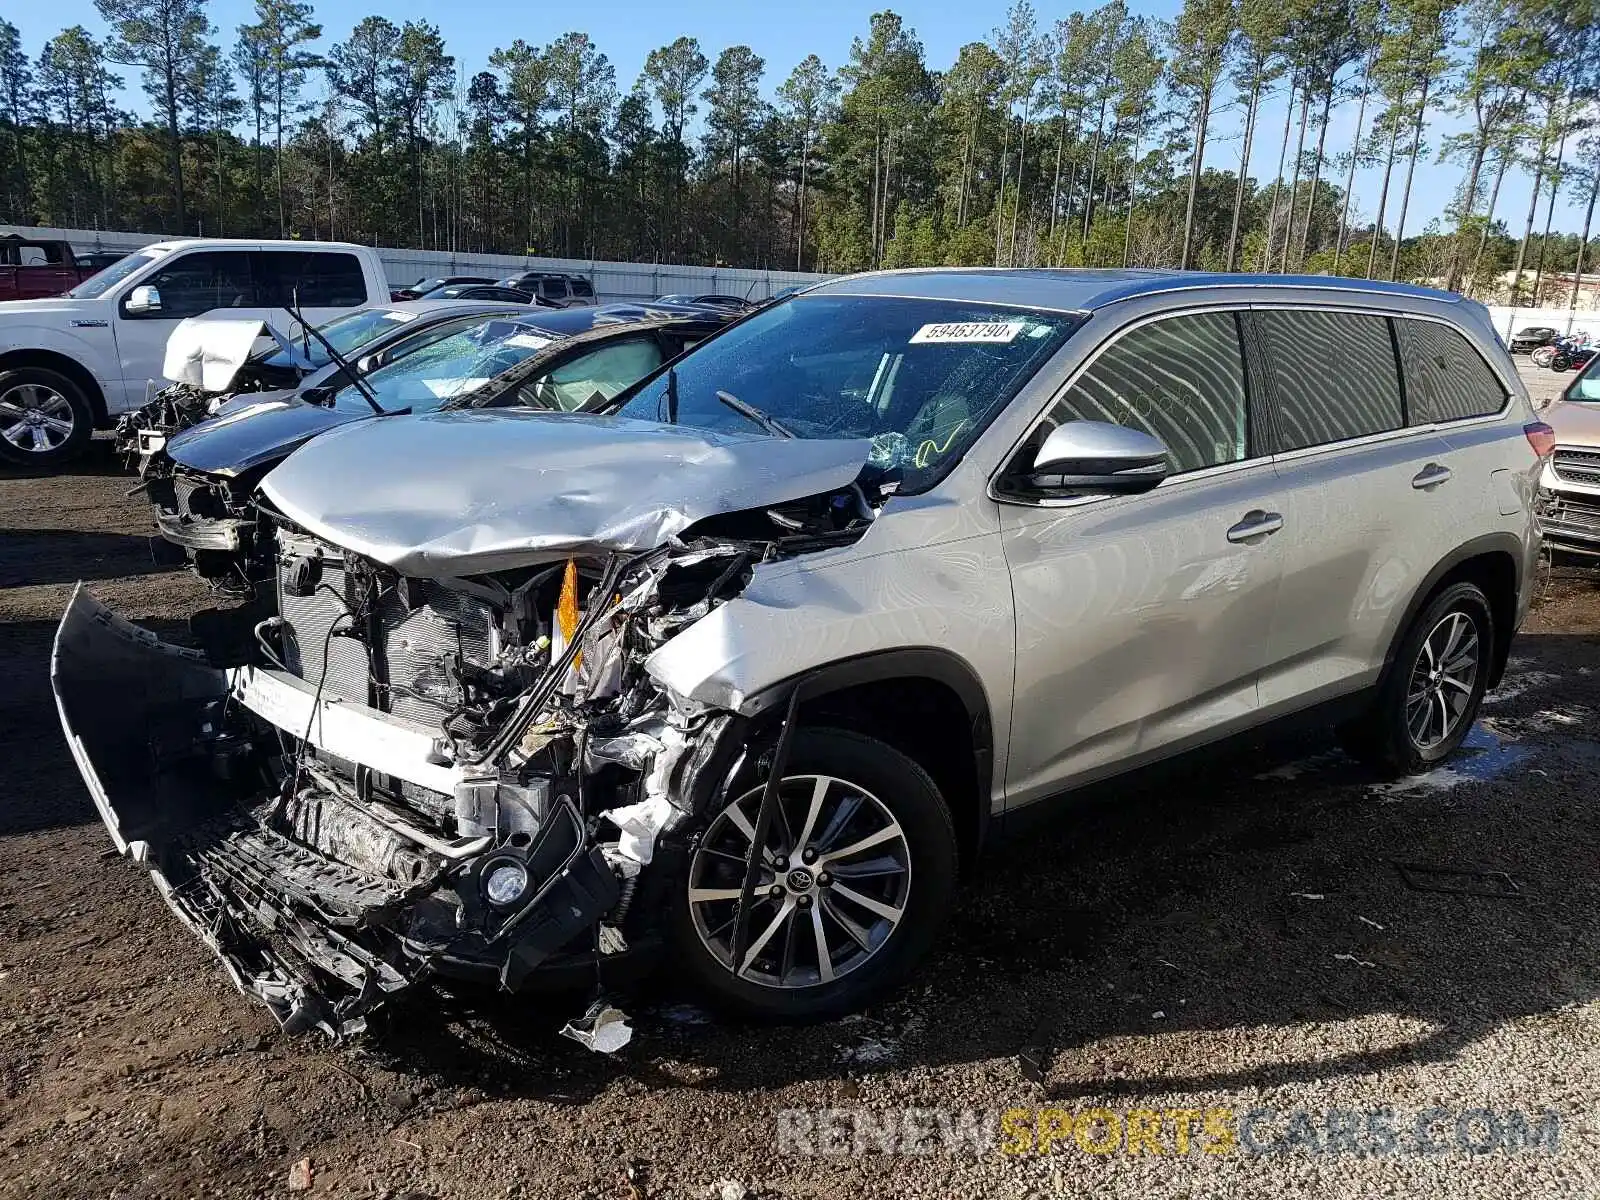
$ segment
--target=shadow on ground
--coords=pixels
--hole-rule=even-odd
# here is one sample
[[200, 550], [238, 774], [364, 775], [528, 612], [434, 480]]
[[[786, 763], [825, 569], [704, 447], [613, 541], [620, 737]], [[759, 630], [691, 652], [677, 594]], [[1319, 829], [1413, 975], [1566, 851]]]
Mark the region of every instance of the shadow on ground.
[[[881, 1067], [905, 1068], [1012, 1058], [1031, 1043], [1046, 1047], [1045, 1097], [1065, 1103], [1090, 1094], [1204, 1093], [1366, 1074], [1409, 1062], [1441, 1061], [1508, 1022], [1592, 999], [1600, 988], [1600, 949], [1586, 933], [1600, 918], [1600, 890], [1592, 880], [1598, 837], [1589, 801], [1600, 746], [1557, 722], [1557, 736], [1526, 736], [1510, 754], [1486, 731], [1476, 753], [1398, 788], [1346, 758], [1324, 733], [1242, 747], [1179, 776], [1167, 771], [1100, 792], [1060, 821], [992, 851], [965, 892], [943, 950], [898, 997], [865, 1017], [800, 1030], [713, 1022], [658, 981], [623, 1004], [639, 1014], [636, 1044], [619, 1060], [602, 1059], [554, 1035], [559, 1022], [581, 1011], [584, 998], [431, 997], [420, 993], [390, 1019], [373, 1046], [396, 1071], [436, 1076], [508, 1094], [580, 1101], [624, 1075], [647, 1087], [695, 1085], [732, 1093], [791, 1081], [845, 1079]], [[1600, 650], [1589, 638], [1524, 637], [1505, 703], [1490, 706], [1490, 724], [1532, 728], [1555, 710], [1600, 710]], [[1245, 1047], [1289, 1024], [1357, 1021], [1376, 1012], [1415, 1018], [1411, 1040], [1290, 1062], [1264, 1049], [1256, 1065]], [[1173, 1057], [1131, 1068], [1115, 1039], [1196, 1030], [1216, 1033], [1219, 1054], [1189, 1059], [1207, 1039], [1172, 1038]], [[1514, 897], [1430, 890], [1437, 885], [1503, 891], [1502, 877], [1516, 885]], [[1459, 877], [1435, 869], [1493, 872]]]

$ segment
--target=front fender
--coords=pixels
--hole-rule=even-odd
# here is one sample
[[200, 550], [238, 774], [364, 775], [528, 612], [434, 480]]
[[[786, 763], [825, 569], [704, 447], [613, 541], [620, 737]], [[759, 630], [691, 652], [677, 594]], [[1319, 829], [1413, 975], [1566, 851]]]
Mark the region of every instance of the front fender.
[[972, 683], [957, 694], [979, 693], [992, 725], [993, 779], [1003, 779], [1010, 724], [1014, 667], [1014, 610], [1000, 536], [987, 533], [940, 545], [936, 554], [920, 548], [816, 565], [780, 563], [758, 568], [745, 591], [666, 643], [646, 660], [646, 671], [665, 689], [700, 703], [751, 718], [769, 706], [776, 686], [822, 670], [901, 651], [950, 659]]
[[[15, 321], [0, 307], [0, 356], [19, 351], [41, 351], [58, 354], [75, 361], [90, 373], [105, 393], [110, 394], [110, 386], [117, 378], [115, 343], [108, 319], [104, 328], [62, 329], [56, 324], [23, 318]], [[71, 320], [99, 320], [103, 318], [87, 315], [61, 318], [61, 323]]]

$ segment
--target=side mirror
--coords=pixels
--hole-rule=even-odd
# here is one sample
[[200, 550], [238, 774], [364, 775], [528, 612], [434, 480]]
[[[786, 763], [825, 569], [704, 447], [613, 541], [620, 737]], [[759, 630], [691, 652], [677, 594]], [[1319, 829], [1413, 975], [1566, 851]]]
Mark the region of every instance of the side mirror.
[[1032, 467], [1022, 480], [1025, 490], [1050, 495], [1126, 495], [1144, 493], [1159, 485], [1169, 474], [1169, 455], [1161, 440], [1143, 431], [1111, 423], [1088, 421], [1070, 421], [1054, 428], [1036, 453]]
[[140, 285], [131, 290], [125, 301], [125, 311], [132, 314], [142, 314], [160, 312], [162, 308], [162, 300], [158, 289], [152, 285]]

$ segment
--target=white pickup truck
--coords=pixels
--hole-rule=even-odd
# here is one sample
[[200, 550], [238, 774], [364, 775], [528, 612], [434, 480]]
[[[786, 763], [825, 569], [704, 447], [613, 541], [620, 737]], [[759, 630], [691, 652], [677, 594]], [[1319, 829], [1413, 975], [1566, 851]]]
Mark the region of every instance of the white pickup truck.
[[119, 414], [142, 405], [150, 393], [166, 384], [161, 371], [168, 337], [181, 319], [219, 310], [241, 317], [259, 316], [287, 328], [284, 307], [296, 302], [314, 325], [347, 311], [389, 301], [389, 286], [376, 250], [347, 243], [204, 239], [161, 242], [141, 248], [57, 298], [0, 302], [0, 460], [33, 467], [53, 467], [83, 450], [94, 428], [109, 427]]

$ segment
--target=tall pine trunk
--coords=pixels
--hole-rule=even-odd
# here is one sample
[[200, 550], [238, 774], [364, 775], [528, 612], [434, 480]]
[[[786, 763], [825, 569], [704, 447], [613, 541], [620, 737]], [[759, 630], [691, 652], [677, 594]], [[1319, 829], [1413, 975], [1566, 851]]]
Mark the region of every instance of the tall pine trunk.
[[1129, 196], [1126, 216], [1122, 265], [1127, 268], [1130, 264], [1131, 250], [1131, 238], [1135, 209], [1137, 186], [1139, 150], [1144, 130], [1142, 121], [1139, 128], [1135, 133], [1129, 167]]
[[1393, 282], [1398, 276], [1399, 258], [1405, 223], [1417, 160], [1420, 154], [1422, 130], [1427, 98], [1431, 84], [1431, 80], [1424, 80], [1413, 122], [1411, 151], [1402, 192], [1401, 204], [1391, 257], [1389, 278]]
[[1335, 251], [1331, 273], [1338, 274], [1348, 228], [1349, 214], [1352, 200], [1354, 179], [1360, 154], [1365, 112], [1370, 94], [1370, 73], [1377, 54], [1374, 49], [1369, 55], [1364, 65], [1357, 121], [1350, 151], [1351, 158], [1344, 188], [1344, 197], [1336, 239]]
[[1207, 87], [1199, 101], [1195, 132], [1195, 147], [1191, 167], [1186, 208], [1182, 249], [1180, 257], [1180, 269], [1186, 270], [1190, 267], [1193, 244], [1193, 228], [1198, 186], [1201, 175], [1207, 127], [1209, 120], [1213, 87]]
[[1060, 190], [1062, 167], [1066, 134], [1066, 117], [1064, 109], [1061, 114], [1051, 196], [1051, 217], [1047, 238], [1050, 249], [1051, 265], [1059, 265], [1059, 257], [1056, 251], [1056, 230], [1061, 200]]
[[1262, 83], [1260, 67], [1254, 72], [1247, 104], [1239, 173], [1237, 180], [1230, 229], [1225, 269], [1230, 272], [1236, 271], [1239, 265], [1238, 255], [1242, 213]]
[[1383, 233], [1383, 225], [1397, 148], [1400, 123], [1398, 117], [1392, 123], [1377, 211], [1375, 218], [1372, 236], [1369, 246], [1369, 252], [1365, 278], [1369, 280], [1373, 279], [1375, 273], [1377, 249]]
[[1006, 126], [1003, 141], [999, 175], [999, 187], [997, 195], [995, 211], [995, 246], [994, 265], [1000, 268], [1004, 228], [1004, 204], [1006, 180], [1008, 171], [1009, 143], [1011, 128], [1011, 116], [1008, 105], [1005, 116]]
[[1597, 198], [1600, 198], [1600, 169], [1596, 169], [1593, 173], [1581, 238], [1579, 242], [1572, 286], [1569, 297], [1568, 308], [1575, 310], [1577, 306], [1578, 294], [1583, 272], [1583, 258], [1590, 236]]
[[1262, 272], [1269, 271], [1278, 205], [1284, 180], [1284, 166], [1287, 160], [1287, 148], [1292, 127], [1295, 98], [1298, 94], [1298, 75], [1291, 75], [1283, 132], [1280, 147], [1280, 156], [1267, 217], [1265, 241], [1262, 254], [1261, 267]]
[[1031, 110], [1031, 96], [1024, 106], [1021, 134], [1019, 141], [1018, 169], [1008, 251], [1008, 264], [1015, 266], [1017, 261], [1017, 237], [1023, 198], [1023, 186], [1026, 156], [1026, 142]]
[[186, 224], [187, 212], [178, 117], [177, 83], [175, 71], [169, 67], [165, 77], [165, 114], [167, 129], [168, 163], [173, 183], [177, 231], [180, 236], [187, 233]]
[[1469, 289], [1473, 287], [1480, 271], [1487, 244], [1489, 233], [1493, 223], [1500, 189], [1513, 153], [1511, 147], [1508, 143], [1502, 149], [1488, 200], [1488, 205], [1467, 283]]
[[1098, 158], [1104, 130], [1105, 101], [1102, 97], [1099, 109], [1094, 142], [1092, 146], [1088, 170], [1082, 228], [1082, 242], [1087, 243], [1092, 222], [1093, 195], [1098, 165]]
[[1553, 211], [1560, 185], [1567, 129], [1564, 123], [1558, 146], [1556, 161], [1550, 176], [1550, 194], [1543, 234], [1536, 259], [1533, 292], [1536, 304], [1541, 289], [1546, 253], [1549, 242], [1553, 220]]
[[1541, 138], [1536, 159], [1534, 176], [1525, 223], [1524, 233], [1518, 248], [1509, 300], [1511, 306], [1517, 306], [1520, 301], [1521, 284], [1536, 217], [1537, 206], [1543, 184], [1544, 170], [1548, 153], [1548, 125], [1545, 135]]
[[1306, 260], [1315, 200], [1325, 148], [1326, 138], [1334, 91], [1334, 81], [1330, 78], [1325, 93], [1309, 188], [1301, 232], [1300, 243], [1296, 258], [1296, 269], [1303, 269]]
[[1311, 84], [1308, 72], [1304, 92], [1300, 101], [1301, 116], [1285, 214], [1284, 242], [1280, 263], [1280, 271], [1287, 274], [1294, 231], [1294, 212], [1298, 189], [1311, 101]]

